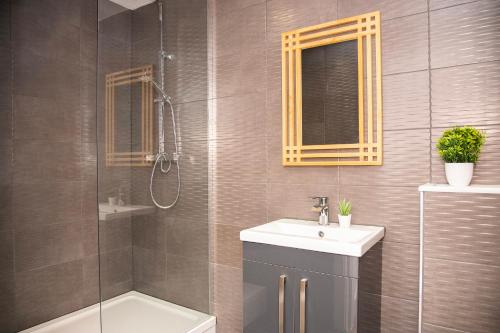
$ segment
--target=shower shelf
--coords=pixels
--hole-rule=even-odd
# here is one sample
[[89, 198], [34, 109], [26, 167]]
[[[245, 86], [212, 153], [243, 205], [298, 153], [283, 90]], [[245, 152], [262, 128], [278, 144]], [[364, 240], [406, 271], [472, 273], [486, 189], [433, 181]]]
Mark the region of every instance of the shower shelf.
[[135, 205], [119, 206], [111, 206], [106, 203], [99, 203], [99, 221], [106, 221], [133, 216], [142, 215], [147, 215], [153, 213], [156, 209], [152, 206]]
[[483, 194], [500, 194], [500, 185], [473, 185], [462, 187], [451, 186], [447, 184], [437, 184], [428, 183], [418, 187], [420, 194], [420, 242], [419, 287], [419, 302], [418, 333], [423, 333], [423, 306], [424, 268], [424, 192], [456, 193]]

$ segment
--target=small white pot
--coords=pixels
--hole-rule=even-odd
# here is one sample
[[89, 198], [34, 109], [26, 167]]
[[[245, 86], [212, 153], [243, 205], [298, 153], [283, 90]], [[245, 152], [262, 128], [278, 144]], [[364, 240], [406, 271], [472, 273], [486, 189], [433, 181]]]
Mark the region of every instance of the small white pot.
[[339, 224], [341, 228], [349, 228], [351, 224], [351, 219], [352, 215], [351, 214], [347, 216], [338, 215]]
[[453, 186], [461, 187], [468, 186], [471, 182], [473, 175], [474, 163], [445, 163], [445, 167], [446, 177], [449, 184]]

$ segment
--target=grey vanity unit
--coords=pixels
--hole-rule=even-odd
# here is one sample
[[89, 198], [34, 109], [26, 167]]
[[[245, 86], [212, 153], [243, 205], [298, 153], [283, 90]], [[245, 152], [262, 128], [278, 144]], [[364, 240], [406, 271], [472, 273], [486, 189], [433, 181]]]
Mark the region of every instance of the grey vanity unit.
[[348, 333], [357, 332], [358, 282], [358, 258], [354, 257], [272, 245], [247, 242], [243, 242], [244, 309], [244, 333]]
[[359, 260], [370, 248], [384, 237], [384, 227], [374, 226], [353, 225], [348, 228], [341, 228], [338, 224], [320, 225], [316, 222], [290, 219], [282, 219], [239, 232], [243, 244], [244, 316], [244, 333], [357, 333]]

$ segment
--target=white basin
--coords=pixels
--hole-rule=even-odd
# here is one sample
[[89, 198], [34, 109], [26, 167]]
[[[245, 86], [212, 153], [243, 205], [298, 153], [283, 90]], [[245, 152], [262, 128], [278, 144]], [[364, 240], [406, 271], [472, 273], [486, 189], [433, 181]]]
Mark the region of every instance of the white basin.
[[124, 206], [114, 205], [112, 206], [107, 203], [99, 203], [99, 220], [103, 221], [110, 220], [127, 217], [134, 215], [144, 215], [149, 214], [154, 212], [155, 210], [153, 206], [133, 205], [128, 205]]
[[338, 224], [334, 223], [327, 226], [320, 226], [316, 221], [311, 221], [288, 219], [282, 219], [252, 228], [240, 231], [240, 240], [244, 241], [296, 248], [349, 256], [361, 257], [375, 244], [384, 237], [385, 232], [384, 227], [359, 225], [353, 225], [349, 228], [340, 228]]

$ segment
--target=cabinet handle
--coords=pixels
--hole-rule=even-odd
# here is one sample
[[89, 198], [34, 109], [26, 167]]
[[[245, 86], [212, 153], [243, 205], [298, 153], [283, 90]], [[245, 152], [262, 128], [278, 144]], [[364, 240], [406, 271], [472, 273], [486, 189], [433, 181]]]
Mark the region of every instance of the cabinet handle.
[[300, 282], [300, 333], [306, 333], [306, 289], [308, 281], [307, 279], [303, 278]]
[[287, 276], [286, 275], [282, 275], [280, 276], [279, 285], [279, 314], [278, 312], [279, 320], [279, 333], [284, 333], [284, 327], [285, 307], [285, 289], [284, 291]]

